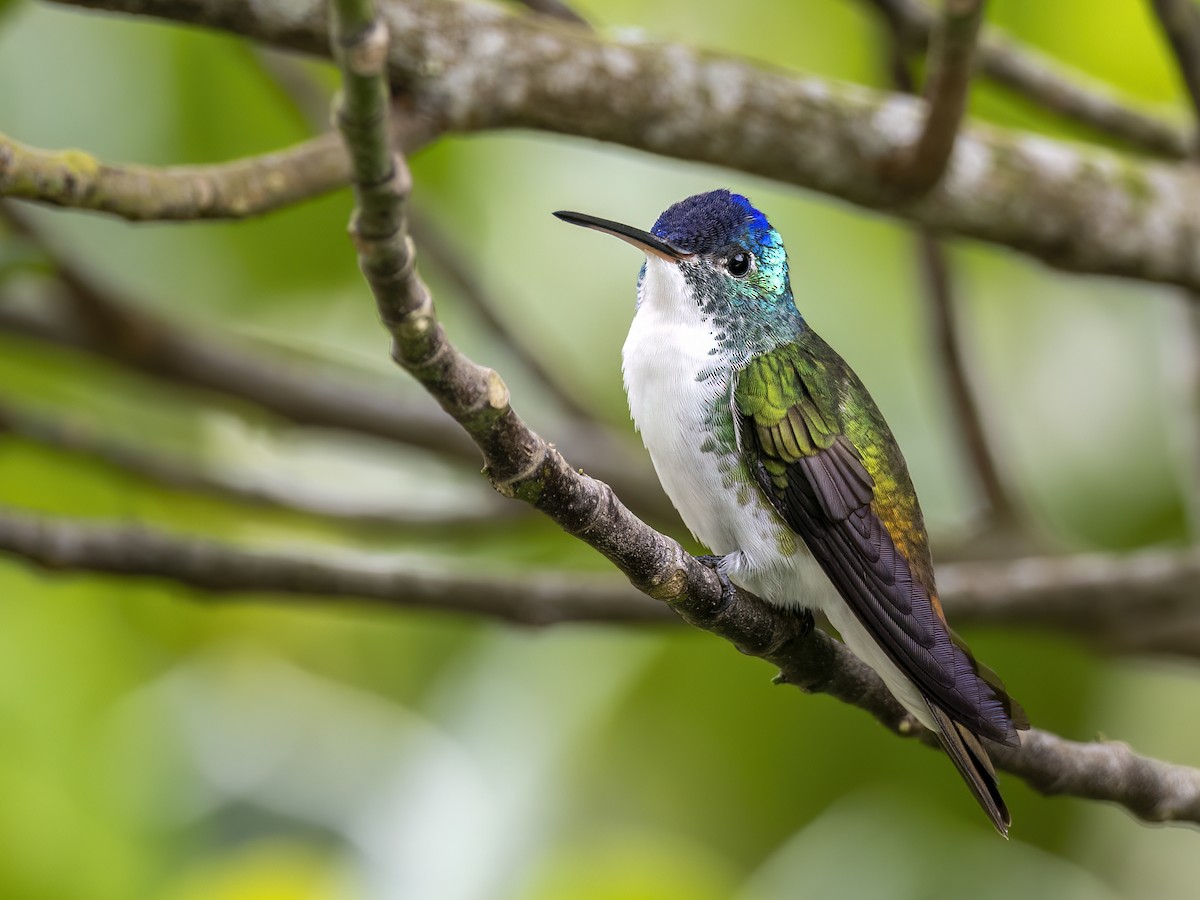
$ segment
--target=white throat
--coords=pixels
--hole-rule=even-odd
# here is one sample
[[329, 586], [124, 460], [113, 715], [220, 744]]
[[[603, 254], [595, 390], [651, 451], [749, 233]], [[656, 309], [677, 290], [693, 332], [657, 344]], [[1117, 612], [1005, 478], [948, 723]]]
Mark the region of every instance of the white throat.
[[711, 402], [726, 386], [728, 373], [707, 378], [702, 375], [719, 367], [715, 336], [708, 318], [702, 314], [678, 263], [648, 256], [645, 273], [638, 287], [638, 307], [623, 349], [623, 375], [634, 424], [643, 435], [653, 458], [655, 451], [648, 428], [657, 434], [656, 421], [668, 420], [675, 430], [693, 423], [691, 412], [679, 409], [701, 402]]
[[701, 449], [712, 426], [711, 417], [715, 403], [728, 401], [729, 371], [716, 352], [717, 345], [711, 324], [698, 307], [679, 264], [649, 257], [644, 277], [639, 286], [639, 304], [623, 349], [623, 376], [632, 418], [650, 455], [660, 480], [692, 533], [717, 553], [733, 549], [712, 524], [712, 485], [721, 483], [717, 456]]

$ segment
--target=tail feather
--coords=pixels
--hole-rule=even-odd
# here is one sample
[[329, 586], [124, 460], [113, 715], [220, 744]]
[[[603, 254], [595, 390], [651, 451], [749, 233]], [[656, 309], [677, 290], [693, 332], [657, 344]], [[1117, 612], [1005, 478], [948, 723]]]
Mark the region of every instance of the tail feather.
[[[960, 636], [952, 630], [949, 630], [951, 641], [964, 652], [978, 676], [993, 689], [1011, 721], [1013, 728], [1017, 731], [1030, 729], [1030, 722], [1028, 716], [1023, 707], [1008, 694], [1006, 687], [996, 672], [976, 659]], [[1011, 738], [1015, 739], [1015, 743], [1009, 741], [1005, 743], [1019, 744], [1019, 737], [1012, 733]]]
[[1000, 794], [994, 769], [987, 753], [978, 737], [959, 723], [953, 721], [946, 713], [930, 702], [929, 707], [937, 726], [937, 735], [943, 748], [977, 800], [999, 833], [1007, 839], [1011, 820], [1009, 812]]

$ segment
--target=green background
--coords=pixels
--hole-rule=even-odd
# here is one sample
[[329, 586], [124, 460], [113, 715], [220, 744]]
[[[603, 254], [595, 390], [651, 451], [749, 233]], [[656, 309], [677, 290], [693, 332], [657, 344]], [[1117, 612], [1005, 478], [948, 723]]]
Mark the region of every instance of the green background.
[[[853, 707], [770, 685], [771, 668], [708, 635], [679, 628], [578, 625], [530, 631], [477, 619], [237, 597], [220, 601], [166, 583], [43, 573], [5, 556], [0, 568], [0, 896], [36, 900], [320, 898], [756, 900], [804, 897], [1194, 898], [1200, 870], [1194, 831], [1143, 827], [1115, 806], [1038, 796], [1013, 777], [1002, 778], [1015, 822], [1010, 843], [997, 838], [944, 758], [889, 734]], [[907, 231], [883, 218], [741, 174], [557, 136], [511, 133], [445, 139], [413, 159], [417, 207], [456, 238], [501, 302], [501, 312], [573, 392], [634, 441], [620, 388], [619, 356], [640, 259], [628, 247], [556, 223], [550, 210], [577, 209], [647, 227], [671, 201], [721, 185], [748, 194], [785, 236], [799, 307], [868, 383], [904, 448], [937, 545], [970, 527], [978, 502], [950, 425]], [[1059, 274], [992, 247], [952, 244], [966, 344], [1003, 465], [1036, 527], [1062, 549], [1116, 549], [1183, 540], [1180, 303], [1172, 290]], [[212, 163], [297, 142], [310, 131], [251, 47], [227, 36], [16, 2], [0, 20], [0, 131], [35, 147], [81, 147], [110, 162]], [[74, 260], [121, 296], [193, 329], [262, 337], [298, 353], [354, 367], [419, 403], [419, 392], [393, 367], [345, 234], [350, 197], [346, 192], [244, 224], [133, 225], [92, 215], [36, 210], [37, 221]], [[356, 438], [291, 428], [226, 400], [153, 383], [87, 358], [0, 334], [0, 398], [239, 477], [418, 509], [477, 510], [490, 491], [475, 468]], [[536, 519], [489, 530], [348, 528], [164, 489], [84, 458], [0, 435], [0, 503], [39, 512], [112, 520], [267, 547], [475, 571], [608, 570], [601, 557]], [[1117, 738], [1170, 761], [1200, 766], [1194, 664], [1098, 656], [1068, 638], [976, 628], [965, 635], [1043, 727], [1074, 739]], [[853, 1], [698, 3], [578, 3], [596, 23], [736, 53], [828, 77], [882, 85], [876, 23]], [[988, 15], [1032, 44], [1184, 122], [1181, 92], [1143, 2], [996, 2]], [[427, 272], [441, 315], [459, 346], [507, 377], [517, 409], [552, 441], [559, 418], [510, 354], [487, 335], [435, 270]], [[984, 84], [974, 94], [975, 116], [1076, 141], [1089, 137]], [[26, 267], [0, 265], [0, 302], [43, 302], [45, 282]], [[313, 64], [311, 78], [332, 87], [330, 68]]]

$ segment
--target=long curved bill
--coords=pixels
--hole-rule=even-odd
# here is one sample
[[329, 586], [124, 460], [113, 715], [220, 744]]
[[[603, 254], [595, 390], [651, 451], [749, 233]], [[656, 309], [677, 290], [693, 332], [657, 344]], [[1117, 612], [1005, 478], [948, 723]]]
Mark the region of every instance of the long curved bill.
[[616, 222], [581, 213], [568, 211], [557, 211], [552, 214], [565, 222], [610, 234], [636, 247], [644, 252], [669, 261], [676, 261], [689, 258], [694, 255], [675, 246], [647, 232]]

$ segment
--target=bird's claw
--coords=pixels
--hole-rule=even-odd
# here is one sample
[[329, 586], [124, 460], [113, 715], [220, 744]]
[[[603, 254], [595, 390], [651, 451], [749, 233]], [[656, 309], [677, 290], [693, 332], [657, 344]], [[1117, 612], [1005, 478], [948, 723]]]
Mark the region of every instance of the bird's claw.
[[696, 557], [697, 561], [717, 574], [722, 589], [720, 607], [723, 611], [735, 600], [736, 590], [723, 570], [721, 565], [725, 557], [717, 555], [702, 555]]
[[815, 627], [815, 621], [813, 613], [810, 609], [804, 608], [800, 614], [800, 625], [799, 636], [801, 639], [806, 638], [812, 633]]

